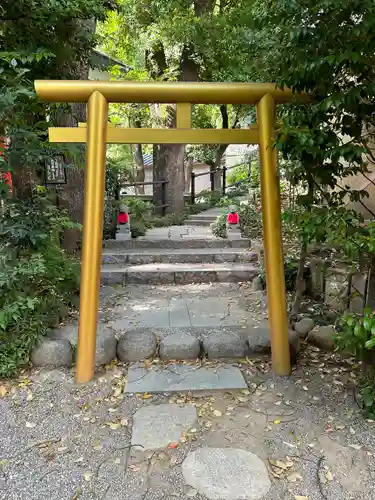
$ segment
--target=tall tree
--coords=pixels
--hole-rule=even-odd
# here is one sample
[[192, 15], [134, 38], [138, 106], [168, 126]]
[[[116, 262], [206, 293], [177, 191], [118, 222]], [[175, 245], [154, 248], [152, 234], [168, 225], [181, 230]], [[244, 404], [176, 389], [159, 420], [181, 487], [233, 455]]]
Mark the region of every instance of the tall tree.
[[[243, 81], [252, 79], [244, 58], [239, 58], [232, 50], [232, 38], [238, 36], [239, 32], [232, 30], [232, 13], [235, 5], [233, 1], [193, 0], [121, 0], [119, 13], [110, 14], [104, 26], [103, 48], [109, 53], [124, 59], [150, 80], [167, 81], [219, 81], [232, 80]], [[157, 145], [154, 149], [154, 179], [168, 181], [166, 192], [169, 211], [179, 212], [183, 209], [184, 173], [184, 147], [180, 145]], [[153, 115], [157, 125], [165, 127], [175, 127], [176, 121], [175, 106], [154, 106]], [[220, 161], [224, 148], [217, 148], [216, 162]], [[160, 203], [160, 190], [156, 190], [156, 202]], [[223, 109], [223, 124], [226, 125], [225, 107]]]

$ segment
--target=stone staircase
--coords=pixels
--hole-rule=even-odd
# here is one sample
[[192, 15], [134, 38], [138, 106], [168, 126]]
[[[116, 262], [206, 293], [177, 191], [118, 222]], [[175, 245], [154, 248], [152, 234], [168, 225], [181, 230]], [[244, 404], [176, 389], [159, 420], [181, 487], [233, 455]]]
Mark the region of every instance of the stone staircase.
[[248, 281], [257, 276], [259, 271], [257, 254], [249, 250], [250, 241], [237, 233], [229, 239], [224, 239], [213, 237], [210, 225], [223, 210], [214, 208], [197, 215], [190, 216], [184, 226], [175, 226], [151, 229], [145, 236], [133, 240], [120, 237], [113, 241], [106, 242], [103, 254], [102, 279], [102, 284], [107, 285], [122, 284], [181, 284], [219, 282], [224, 283]]

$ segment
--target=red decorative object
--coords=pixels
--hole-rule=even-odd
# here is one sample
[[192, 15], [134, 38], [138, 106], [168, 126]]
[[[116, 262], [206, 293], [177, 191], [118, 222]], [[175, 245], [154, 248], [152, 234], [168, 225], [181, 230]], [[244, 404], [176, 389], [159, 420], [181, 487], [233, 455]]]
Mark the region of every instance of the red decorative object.
[[232, 212], [228, 214], [227, 219], [228, 224], [232, 225], [236, 225], [238, 224], [240, 219], [238, 213], [232, 213]]
[[[0, 137], [0, 156], [5, 156], [5, 150], [8, 148], [7, 139], [6, 137]], [[2, 173], [2, 177], [6, 184], [8, 185], [10, 190], [12, 189], [12, 174], [9, 172], [4, 172], [6, 173]]]
[[117, 222], [119, 225], [126, 224], [129, 222], [129, 215], [126, 213], [120, 213], [117, 218]]

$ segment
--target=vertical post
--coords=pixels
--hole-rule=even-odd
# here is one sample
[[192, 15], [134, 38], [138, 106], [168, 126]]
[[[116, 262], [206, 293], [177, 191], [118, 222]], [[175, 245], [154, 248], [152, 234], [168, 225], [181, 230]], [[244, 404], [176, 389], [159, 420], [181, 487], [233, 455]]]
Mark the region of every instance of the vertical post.
[[108, 110], [107, 99], [96, 90], [88, 99], [88, 124], [87, 133], [84, 205], [83, 240], [81, 274], [80, 309], [78, 343], [78, 351], [76, 377], [76, 383], [86, 383], [93, 377], [95, 364], [96, 339], [99, 297], [104, 205], [105, 177], [105, 163]]
[[227, 170], [225, 165], [224, 164], [222, 171], [222, 195], [225, 196], [226, 192], [226, 170]]
[[214, 192], [215, 188], [215, 174], [214, 170], [210, 170], [210, 180], [211, 188], [211, 192]]
[[282, 241], [280, 187], [277, 163], [277, 154], [274, 145], [274, 127], [276, 107], [274, 98], [270, 94], [266, 94], [258, 103], [257, 108], [259, 134], [261, 169], [261, 190], [264, 236], [264, 241], [269, 318], [271, 333], [272, 365], [276, 374], [282, 376], [290, 375], [291, 371], [286, 304], [285, 283]]
[[162, 182], [161, 186], [162, 192], [162, 216], [164, 217], [166, 213], [166, 181], [164, 180], [165, 181], [160, 181]]
[[195, 203], [195, 174], [193, 171], [191, 174], [191, 205], [194, 205]]

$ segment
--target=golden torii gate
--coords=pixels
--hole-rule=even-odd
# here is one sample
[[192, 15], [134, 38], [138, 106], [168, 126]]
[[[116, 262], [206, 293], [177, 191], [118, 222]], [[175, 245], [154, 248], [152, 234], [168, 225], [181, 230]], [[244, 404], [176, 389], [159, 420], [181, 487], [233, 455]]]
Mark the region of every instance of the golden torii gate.
[[[276, 152], [274, 148], [274, 129], [276, 104], [293, 101], [293, 92], [289, 89], [281, 90], [272, 84], [210, 83], [115, 82], [95, 81], [54, 81], [40, 80], [35, 82], [35, 89], [40, 99], [56, 102], [88, 102], [88, 116], [87, 127], [73, 128], [49, 128], [50, 142], [87, 143], [84, 200], [83, 244], [82, 255], [79, 328], [76, 379], [77, 383], [86, 383], [94, 376], [101, 264], [105, 182], [106, 143], [187, 144], [260, 144], [261, 183], [264, 242], [269, 318], [271, 330], [272, 365], [276, 375], [287, 376], [291, 371], [286, 303], [281, 224], [280, 191]], [[137, 103], [177, 103], [176, 129], [152, 129], [113, 128], [108, 125], [108, 102]], [[191, 129], [191, 108], [192, 104], [257, 104], [257, 125], [246, 129]]]

